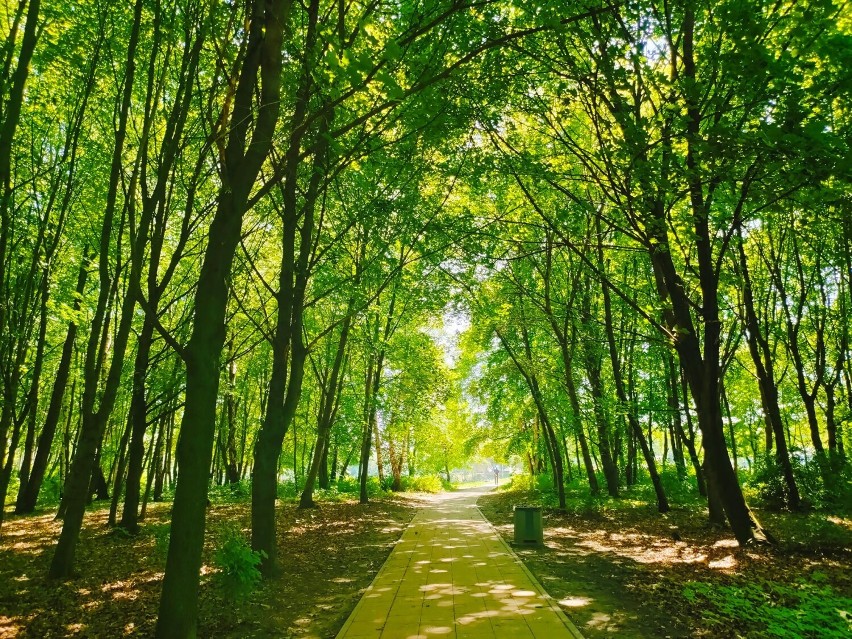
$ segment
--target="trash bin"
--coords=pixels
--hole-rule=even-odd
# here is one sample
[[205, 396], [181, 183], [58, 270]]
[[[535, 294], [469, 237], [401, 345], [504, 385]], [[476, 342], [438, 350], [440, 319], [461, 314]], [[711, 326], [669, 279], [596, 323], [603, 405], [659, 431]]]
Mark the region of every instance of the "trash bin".
[[515, 506], [514, 511], [514, 544], [520, 546], [539, 546], [543, 545], [543, 530], [541, 508], [533, 506]]

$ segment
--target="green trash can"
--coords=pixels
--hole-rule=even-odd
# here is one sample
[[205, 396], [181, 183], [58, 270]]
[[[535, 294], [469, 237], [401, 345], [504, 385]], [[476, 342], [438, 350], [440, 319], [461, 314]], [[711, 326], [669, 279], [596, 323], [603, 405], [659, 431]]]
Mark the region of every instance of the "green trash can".
[[514, 511], [514, 545], [521, 546], [539, 546], [543, 545], [543, 530], [541, 508], [534, 506], [515, 506]]

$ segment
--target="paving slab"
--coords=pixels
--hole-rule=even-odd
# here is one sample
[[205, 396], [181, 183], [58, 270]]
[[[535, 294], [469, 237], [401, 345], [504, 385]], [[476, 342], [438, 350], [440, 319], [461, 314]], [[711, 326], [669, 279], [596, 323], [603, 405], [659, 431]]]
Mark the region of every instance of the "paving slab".
[[477, 498], [490, 489], [478, 488], [432, 496], [419, 510], [338, 635], [336, 639], [488, 639], [583, 639], [581, 635], [476, 507]]

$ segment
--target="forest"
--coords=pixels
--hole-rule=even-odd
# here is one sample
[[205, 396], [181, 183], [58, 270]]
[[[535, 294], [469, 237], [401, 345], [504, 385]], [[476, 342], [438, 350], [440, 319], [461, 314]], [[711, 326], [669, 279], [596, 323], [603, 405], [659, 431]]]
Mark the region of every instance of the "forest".
[[[835, 538], [843, 565], [852, 537], [852, 152], [852, 7], [844, 0], [144, 0], [3, 0], [0, 7], [0, 560], [5, 581], [36, 580], [46, 590], [84, 577], [95, 552], [103, 564], [135, 561], [122, 545], [155, 538], [163, 559], [150, 583], [147, 637], [212, 636], [200, 587], [209, 581], [205, 545], [224, 543], [247, 564], [252, 585], [292, 574], [292, 552], [282, 540], [286, 523], [336, 499], [404, 510], [393, 494], [455, 483], [459, 470], [481, 461], [515, 468], [512, 484], [559, 514], [618, 507], [639, 500], [649, 522], [684, 510], [749, 552], [778, 553], [794, 531], [816, 527]], [[24, 632], [33, 610], [13, 608], [14, 584], [0, 595], [0, 632]], [[22, 636], [71, 636], [72, 614], [65, 630], [34, 630]], [[227, 533], [227, 542], [211, 541], [210, 517]], [[852, 602], [852, 578], [842, 570], [839, 590]], [[100, 542], [78, 554], [97, 529]]]

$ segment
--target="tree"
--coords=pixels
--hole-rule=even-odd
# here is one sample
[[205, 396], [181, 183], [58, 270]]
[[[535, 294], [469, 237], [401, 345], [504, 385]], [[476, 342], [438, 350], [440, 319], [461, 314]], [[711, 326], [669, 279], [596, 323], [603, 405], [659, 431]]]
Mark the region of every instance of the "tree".
[[242, 49], [233, 92], [223, 110], [217, 135], [223, 138], [218, 205], [209, 228], [207, 244], [196, 290], [191, 338], [182, 353], [186, 366], [186, 394], [177, 452], [179, 476], [176, 488], [169, 547], [157, 626], [157, 637], [189, 638], [195, 635], [197, 618], [197, 592], [205, 523], [207, 480], [211, 460], [215, 425], [215, 409], [219, 380], [219, 361], [225, 338], [224, 318], [227, 301], [227, 282], [240, 235], [240, 230], [254, 184], [271, 150], [279, 114], [283, 32], [289, 18], [290, 4], [281, 0], [247, 1], [244, 8], [249, 27], [242, 34]]

